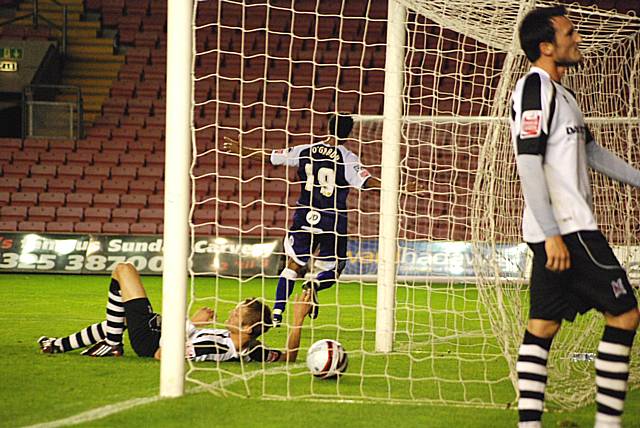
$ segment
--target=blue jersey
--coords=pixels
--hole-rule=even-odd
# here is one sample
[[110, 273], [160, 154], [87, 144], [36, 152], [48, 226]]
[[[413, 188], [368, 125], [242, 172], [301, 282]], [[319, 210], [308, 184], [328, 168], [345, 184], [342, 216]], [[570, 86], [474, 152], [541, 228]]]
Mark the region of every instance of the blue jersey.
[[350, 187], [362, 188], [371, 174], [361, 165], [358, 157], [352, 152], [342, 145], [331, 145], [324, 142], [297, 146], [287, 149], [273, 151], [271, 155], [271, 164], [276, 165], [298, 166], [298, 175], [301, 181], [301, 191], [297, 206], [319, 211], [326, 215], [346, 215], [347, 201]]

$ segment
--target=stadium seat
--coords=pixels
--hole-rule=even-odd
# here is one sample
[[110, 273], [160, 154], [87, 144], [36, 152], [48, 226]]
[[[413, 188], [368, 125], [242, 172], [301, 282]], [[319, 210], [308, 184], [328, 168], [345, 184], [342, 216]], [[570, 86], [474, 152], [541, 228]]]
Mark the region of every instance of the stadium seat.
[[[99, 193], [102, 189], [102, 185], [103, 181], [99, 178], [84, 178], [76, 181], [76, 188], [78, 192], [93, 193]], [[104, 180], [107, 181], [109, 180]]]
[[13, 221], [11, 220], [7, 221], [2, 219], [1, 221], [0, 219], [0, 231], [3, 232], [13, 232], [17, 231], [17, 221]]
[[10, 197], [11, 193], [10, 192], [2, 191], [4, 192], [0, 192], [0, 206], [9, 205]]
[[75, 222], [83, 220], [84, 216], [84, 209], [80, 207], [71, 207], [68, 206], [64, 207], [58, 207], [56, 210], [56, 221], [70, 221]]
[[[125, 139], [112, 139], [112, 140], [104, 142], [103, 147], [103, 152], [115, 152], [118, 156], [118, 161], [121, 154], [126, 152], [128, 149], [129, 141]], [[108, 153], [111, 155], [114, 153]]]
[[161, 209], [163, 209], [164, 205], [164, 195], [159, 194], [155, 194], [153, 195], [149, 195], [148, 198], [148, 208]]
[[74, 231], [80, 233], [102, 233], [102, 223], [96, 222], [79, 222], [74, 225]]
[[80, 207], [82, 208], [91, 206], [93, 202], [93, 193], [83, 192], [79, 192], [77, 193], [69, 193], [66, 198], [66, 206], [71, 207]]
[[37, 177], [52, 178], [56, 176], [57, 172], [57, 166], [46, 163], [46, 164], [33, 165], [30, 170], [31, 177]]
[[28, 208], [28, 217], [27, 217], [29, 221], [42, 221], [46, 222], [53, 221], [56, 216], [56, 212], [55, 207], [49, 206], [33, 206]]
[[28, 177], [31, 164], [19, 162], [20, 163], [16, 163], [4, 165], [3, 170], [3, 176], [8, 177], [14, 177], [21, 178]]
[[104, 180], [102, 183], [102, 188], [105, 193], [115, 192], [116, 193], [127, 193], [129, 190], [129, 184], [130, 180], [126, 178], [115, 178], [108, 180]]
[[[121, 197], [118, 193], [100, 193], [93, 196], [93, 207], [100, 208], [115, 208], [119, 206]], [[127, 195], [122, 195], [123, 196]]]
[[134, 208], [141, 209], [146, 207], [147, 203], [147, 195], [129, 194], [124, 194], [120, 196], [120, 208]]
[[22, 221], [26, 219], [27, 215], [27, 208], [24, 206], [4, 206], [0, 208], [0, 219], [3, 221]]
[[74, 179], [83, 177], [84, 166], [82, 165], [59, 165], [58, 168], [58, 178], [72, 178]]
[[54, 233], [73, 233], [74, 222], [68, 221], [55, 221], [53, 222], [48, 222], [46, 225], [46, 231]]
[[41, 221], [22, 221], [18, 223], [17, 230], [25, 232], [45, 232], [45, 222]]
[[127, 165], [140, 166], [144, 165], [145, 161], [145, 157], [144, 153], [136, 152], [131, 153], [120, 153], [119, 157], [121, 165]]
[[146, 223], [135, 223], [131, 224], [130, 231], [133, 234], [156, 234], [158, 230], [156, 223]]
[[109, 208], [95, 207], [89, 207], [84, 209], [84, 220], [87, 222], [99, 222], [104, 223], [109, 221], [111, 216], [111, 211]]
[[35, 150], [31, 150], [27, 151], [14, 152], [13, 156], [13, 160], [14, 164], [17, 162], [24, 162], [28, 164], [37, 164], [39, 160], [39, 151]]
[[138, 177], [143, 178], [151, 178], [155, 180], [162, 179], [164, 172], [164, 168], [160, 166], [144, 166], [137, 169]]
[[110, 177], [110, 167], [103, 165], [90, 165], [83, 168], [84, 178], [93, 178], [106, 179]]
[[114, 222], [135, 223], [138, 219], [138, 209], [132, 208], [116, 208], [111, 211], [111, 221]]
[[163, 152], [164, 151], [160, 152], [157, 151], [153, 153], [149, 153], [145, 154], [145, 162], [147, 166], [158, 166], [164, 168], [165, 157], [165, 153]]
[[129, 188], [129, 194], [136, 194], [149, 195], [153, 194], [156, 190], [156, 180], [149, 178], [139, 178], [139, 179], [131, 181]]
[[164, 210], [158, 209], [149, 208], [147, 209], [141, 209], [139, 212], [139, 218], [141, 222], [145, 222], [157, 224], [163, 222], [164, 216]]
[[49, 148], [49, 141], [46, 139], [29, 138], [25, 138], [23, 145], [23, 150], [35, 151], [40, 152], [46, 152]]
[[102, 233], [121, 234], [130, 234], [130, 224], [121, 222], [111, 222], [109, 223], [104, 223], [102, 226]]
[[17, 192], [20, 187], [20, 178], [16, 177], [0, 177], [0, 192]]
[[19, 151], [23, 148], [23, 143], [22, 139], [18, 138], [0, 138], [0, 151]]
[[52, 151], [41, 153], [40, 158], [41, 165], [47, 165], [51, 166], [60, 165], [64, 164], [66, 161], [66, 157], [67, 151], [61, 150], [52, 150]]
[[23, 178], [21, 181], [21, 191], [28, 192], [44, 192], [47, 187], [47, 179], [42, 177], [33, 177], [31, 178]]
[[[119, 155], [118, 151], [110, 151], [106, 149], [101, 153], [97, 154], [94, 159], [95, 165], [110, 167], [118, 165], [119, 161]], [[114, 141], [105, 142], [105, 147], [108, 147]]]
[[83, 140], [79, 140], [77, 144], [77, 152], [90, 152], [97, 153], [102, 150], [102, 140], [94, 138], [88, 138]]
[[46, 206], [53, 207], [57, 207], [64, 206], [65, 202], [65, 194], [56, 192], [46, 192], [48, 193], [43, 193], [39, 195], [39, 205], [44, 207]]
[[77, 152], [72, 152], [67, 154], [67, 165], [72, 165], [85, 166], [93, 164], [94, 153], [87, 151], [79, 151]]
[[132, 180], [136, 178], [137, 174], [137, 167], [132, 165], [126, 164], [121, 165], [117, 166], [111, 168], [111, 175], [113, 179], [125, 179]]
[[22, 206], [26, 207], [33, 206], [37, 205], [38, 197], [38, 192], [15, 192], [11, 194], [11, 205], [16, 206]]

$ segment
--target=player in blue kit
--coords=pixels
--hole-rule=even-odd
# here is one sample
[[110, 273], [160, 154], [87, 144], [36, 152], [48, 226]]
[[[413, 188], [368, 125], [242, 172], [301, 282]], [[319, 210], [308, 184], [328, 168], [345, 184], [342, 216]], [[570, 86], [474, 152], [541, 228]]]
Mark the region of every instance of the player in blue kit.
[[315, 279], [304, 284], [303, 289], [312, 288], [314, 305], [309, 317], [316, 318], [318, 314], [317, 292], [332, 286], [346, 266], [347, 238], [347, 199], [350, 188], [365, 189], [380, 189], [380, 180], [372, 176], [360, 162], [359, 157], [344, 146], [353, 126], [353, 118], [345, 114], [331, 115], [328, 124], [329, 136], [321, 141], [273, 151], [241, 147], [237, 141], [225, 137], [224, 146], [225, 151], [266, 161], [267, 156], [273, 166], [285, 165], [297, 168], [298, 177], [301, 181], [301, 192], [293, 218], [293, 222], [284, 245], [288, 261], [279, 278], [273, 312], [274, 324], [279, 324], [288, 299], [298, 278], [304, 276], [309, 259], [315, 253], [315, 266], [320, 270]]

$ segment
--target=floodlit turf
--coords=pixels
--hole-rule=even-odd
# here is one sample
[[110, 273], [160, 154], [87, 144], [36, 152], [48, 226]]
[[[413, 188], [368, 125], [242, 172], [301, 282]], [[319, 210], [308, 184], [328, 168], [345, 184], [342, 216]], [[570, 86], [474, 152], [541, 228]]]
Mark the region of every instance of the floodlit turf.
[[[183, 398], [159, 401], [86, 423], [85, 426], [191, 426], [268, 427], [296, 423], [305, 426], [408, 426], [451, 427], [514, 426], [518, 417], [514, 411], [437, 405], [385, 404], [387, 395], [398, 398], [412, 394], [419, 400], [433, 399], [444, 394], [447, 400], [463, 395], [469, 400], [486, 399], [487, 387], [483, 385], [461, 387], [455, 383], [459, 376], [470, 378], [486, 367], [480, 378], [501, 378], [507, 371], [501, 358], [485, 362], [474, 361], [479, 342], [468, 338], [426, 343], [414, 353], [419, 358], [410, 365], [404, 355], [382, 357], [372, 354], [375, 287], [341, 288], [339, 295], [329, 290], [322, 295], [323, 308], [319, 319], [305, 326], [302, 342], [303, 349], [319, 337], [338, 337], [348, 350], [365, 349], [364, 353], [351, 352], [349, 375], [339, 382], [313, 380], [299, 364], [288, 366], [277, 364], [247, 381], [233, 381], [235, 375], [261, 370], [259, 365], [227, 363], [222, 374], [217, 371], [197, 371], [189, 376], [211, 382], [226, 378], [224, 392], [242, 394], [249, 390], [253, 398], [220, 397], [207, 392], [189, 394]], [[60, 355], [41, 355], [35, 342], [40, 335], [64, 335], [102, 319], [109, 278], [98, 276], [0, 275], [0, 336], [3, 345], [0, 355], [0, 426], [21, 426], [67, 418], [92, 409], [158, 394], [159, 362], [135, 357], [126, 341], [124, 359], [96, 359], [84, 357], [77, 352]], [[201, 279], [196, 288], [198, 296], [213, 295], [215, 288], [223, 299], [219, 301], [202, 300], [198, 305], [216, 305], [220, 320], [224, 319], [233, 302], [248, 295], [272, 295], [274, 282], [255, 280], [238, 287], [235, 282]], [[545, 415], [546, 426], [592, 426], [594, 408], [590, 406], [571, 413], [550, 413]], [[472, 290], [462, 289], [455, 297], [431, 298], [432, 308], [461, 310], [475, 297]], [[355, 398], [378, 398], [376, 403], [335, 403], [300, 401], [301, 396], [331, 397], [338, 393]], [[630, 393], [624, 427], [640, 427], [640, 392]], [[470, 359], [465, 364], [455, 365], [445, 357], [451, 342], [469, 351]], [[160, 310], [160, 277], [145, 277], [144, 281], [152, 303]], [[494, 403], [508, 402], [514, 394], [507, 381], [492, 387]], [[267, 333], [265, 343], [282, 349], [286, 338], [286, 328]], [[436, 310], [435, 316], [444, 333], [459, 320]], [[394, 380], [372, 377], [363, 381], [358, 374], [361, 370], [368, 374], [394, 374]], [[261, 400], [254, 398], [263, 395], [293, 397], [290, 401]], [[418, 311], [416, 323], [434, 323]], [[469, 320], [467, 327], [480, 328], [480, 320]], [[441, 375], [439, 379], [428, 379], [434, 370]], [[213, 364], [201, 363], [197, 368], [213, 368]], [[404, 301], [403, 291], [399, 289], [398, 302]], [[417, 382], [408, 381], [420, 377], [425, 380]], [[340, 320], [340, 330], [333, 324]], [[332, 305], [338, 299], [340, 307]], [[489, 343], [489, 353], [495, 352]]]

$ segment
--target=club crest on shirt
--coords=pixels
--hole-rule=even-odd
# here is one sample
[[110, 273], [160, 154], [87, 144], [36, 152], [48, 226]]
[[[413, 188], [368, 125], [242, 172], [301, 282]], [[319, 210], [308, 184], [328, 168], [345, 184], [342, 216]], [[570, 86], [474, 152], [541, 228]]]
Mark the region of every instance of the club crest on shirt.
[[539, 137], [542, 131], [542, 110], [529, 110], [522, 113], [520, 137], [522, 139]]
[[621, 278], [619, 278], [616, 280], [611, 282], [611, 286], [616, 299], [617, 298], [618, 298], [622, 295], [623, 295], [627, 294], [627, 290], [625, 288]]

